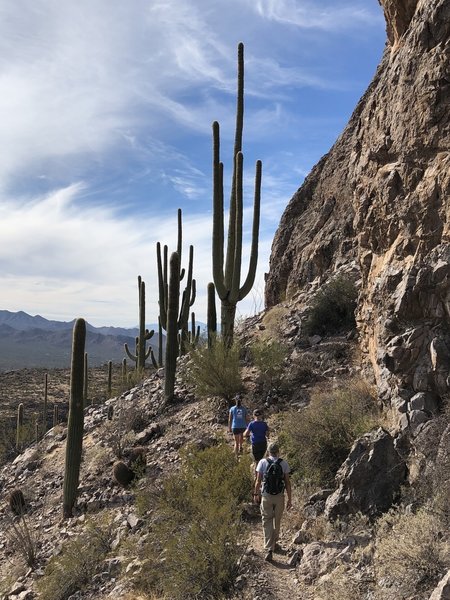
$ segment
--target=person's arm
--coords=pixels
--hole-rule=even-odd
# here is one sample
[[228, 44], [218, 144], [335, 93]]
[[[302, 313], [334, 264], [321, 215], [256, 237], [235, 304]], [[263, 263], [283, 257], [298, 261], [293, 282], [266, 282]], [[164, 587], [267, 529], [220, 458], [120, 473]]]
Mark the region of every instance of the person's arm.
[[256, 477], [254, 486], [253, 499], [255, 503], [259, 503], [261, 495], [262, 474], [263, 473], [257, 472], [256, 473]]
[[231, 434], [232, 428], [231, 429], [232, 419], [231, 408], [229, 412], [228, 423], [228, 430]]
[[287, 494], [287, 499], [288, 497], [286, 509], [288, 510], [292, 508], [292, 492], [290, 478], [289, 473], [284, 473], [284, 477], [285, 487]]
[[249, 423], [247, 427], [247, 428], [243, 434], [244, 437], [247, 438], [250, 436], [251, 429], [250, 428], [251, 423]]

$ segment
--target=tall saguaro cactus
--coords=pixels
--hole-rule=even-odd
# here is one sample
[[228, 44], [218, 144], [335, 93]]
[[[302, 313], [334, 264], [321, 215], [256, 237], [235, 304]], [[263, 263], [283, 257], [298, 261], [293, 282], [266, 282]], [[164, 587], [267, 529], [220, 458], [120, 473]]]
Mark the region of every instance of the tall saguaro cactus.
[[146, 343], [154, 334], [154, 330], [149, 331], [149, 330], [145, 328], [145, 284], [140, 275], [138, 277], [139, 312], [139, 335], [137, 339], [135, 354], [132, 354], [129, 349], [127, 344], [124, 345], [125, 351], [129, 358], [136, 363], [136, 371], [143, 371], [145, 366], [145, 362], [150, 355], [151, 347], [146, 348]]
[[63, 518], [71, 518], [78, 491], [80, 467], [81, 463], [84, 421], [83, 397], [84, 355], [86, 333], [86, 324], [84, 319], [80, 318], [75, 321], [73, 332], [69, 410], [67, 436], [65, 466], [63, 490]]
[[226, 259], [224, 265], [224, 209], [223, 164], [220, 160], [220, 133], [218, 121], [213, 123], [213, 226], [212, 245], [213, 277], [217, 292], [221, 302], [221, 331], [224, 342], [228, 347], [232, 344], [233, 338], [236, 304], [249, 293], [254, 283], [256, 271], [258, 251], [262, 165], [261, 161], [256, 161], [253, 220], [251, 250], [247, 277], [241, 287], [243, 211], [243, 165], [242, 142], [244, 107], [244, 47], [241, 42], [238, 46], [238, 80], [236, 122], [233, 161], [233, 170], [230, 203]]
[[173, 252], [170, 258], [170, 271], [168, 289], [167, 330], [165, 360], [165, 386], [164, 390], [166, 402], [173, 401], [174, 394], [176, 367], [176, 363], [178, 355], [178, 312], [179, 308], [180, 266], [179, 256], [177, 252]]

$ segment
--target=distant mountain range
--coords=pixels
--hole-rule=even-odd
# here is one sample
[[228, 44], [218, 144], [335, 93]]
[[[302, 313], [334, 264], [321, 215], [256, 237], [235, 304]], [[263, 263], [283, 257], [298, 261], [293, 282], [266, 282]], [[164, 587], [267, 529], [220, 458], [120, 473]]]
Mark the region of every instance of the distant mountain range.
[[[62, 368], [70, 366], [72, 338], [72, 333], [74, 321], [64, 322], [48, 320], [38, 315], [32, 316], [22, 311], [12, 312], [5, 310], [0, 310], [0, 371], [5, 371], [23, 368], [43, 367], [52, 368]], [[86, 350], [90, 366], [98, 366], [110, 360], [120, 363], [125, 356], [124, 342], [133, 350], [135, 346], [135, 339], [138, 334], [138, 328], [97, 327], [87, 324]], [[155, 335], [149, 342], [156, 352], [158, 345], [157, 325], [149, 324], [148, 329], [155, 329]]]

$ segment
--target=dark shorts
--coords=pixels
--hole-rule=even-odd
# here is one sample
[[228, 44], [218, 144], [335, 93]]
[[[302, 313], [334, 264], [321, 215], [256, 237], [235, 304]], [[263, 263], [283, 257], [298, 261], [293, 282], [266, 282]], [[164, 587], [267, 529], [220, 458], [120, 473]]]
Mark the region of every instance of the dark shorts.
[[232, 430], [233, 434], [240, 434], [244, 433], [244, 432], [246, 428], [233, 428]]
[[267, 448], [267, 441], [263, 441], [265, 442], [261, 442], [253, 444], [252, 445], [252, 454], [254, 458], [255, 462], [257, 462], [263, 458], [266, 452]]

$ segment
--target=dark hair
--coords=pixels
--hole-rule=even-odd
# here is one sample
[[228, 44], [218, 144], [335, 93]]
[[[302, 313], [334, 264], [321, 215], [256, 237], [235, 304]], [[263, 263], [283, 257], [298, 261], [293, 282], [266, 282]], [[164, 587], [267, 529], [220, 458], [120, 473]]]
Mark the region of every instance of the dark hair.
[[242, 399], [240, 395], [238, 393], [235, 397], [235, 400], [236, 406], [241, 406], [242, 402]]
[[253, 415], [256, 416], [261, 416], [262, 413], [261, 412], [259, 409], [255, 409], [253, 412]]

